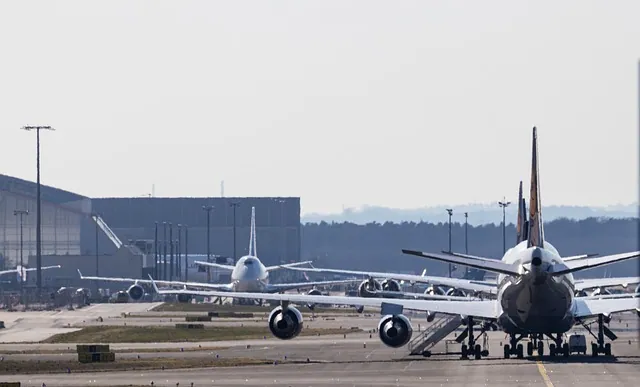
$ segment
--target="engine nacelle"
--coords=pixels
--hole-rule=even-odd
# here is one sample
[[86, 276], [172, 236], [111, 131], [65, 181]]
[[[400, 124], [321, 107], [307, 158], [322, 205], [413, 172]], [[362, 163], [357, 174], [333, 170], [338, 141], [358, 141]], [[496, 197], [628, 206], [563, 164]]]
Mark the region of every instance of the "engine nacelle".
[[444, 295], [446, 294], [444, 290], [438, 286], [432, 285], [425, 290], [424, 294], [431, 295]]
[[427, 318], [427, 322], [431, 322], [435, 319], [436, 315], [436, 313], [428, 311], [426, 312]]
[[192, 299], [192, 295], [188, 294], [179, 293], [178, 295], [177, 293], [177, 301], [180, 303], [187, 303], [191, 302]]
[[360, 297], [376, 297], [376, 295], [371, 293], [373, 292], [382, 290], [382, 287], [380, 283], [374, 279], [370, 279], [362, 282], [358, 289], [358, 293]]
[[581, 291], [576, 291], [575, 296], [576, 297], [587, 297], [588, 295], [588, 293], [584, 290], [579, 290]]
[[467, 294], [463, 290], [454, 288], [450, 288], [445, 294], [446, 296], [465, 297], [466, 297]]
[[401, 291], [401, 287], [399, 283], [395, 280], [391, 279], [385, 279], [381, 284], [381, 286], [382, 290], [387, 291], [399, 292]]
[[638, 284], [638, 285], [635, 289], [635, 293], [640, 293], [640, 284]]
[[127, 292], [129, 296], [132, 300], [137, 301], [141, 299], [144, 295], [144, 291], [143, 287], [137, 284], [133, 284], [135, 285], [131, 285], [128, 289]]
[[[321, 292], [317, 289], [312, 289], [306, 294], [311, 295], [321, 295]], [[316, 304], [309, 303], [306, 305], [312, 312], [315, 308]]]
[[401, 315], [387, 315], [382, 318], [379, 323], [378, 328], [380, 340], [386, 345], [393, 348], [398, 348], [407, 344], [410, 340], [412, 336], [412, 327], [410, 322], [405, 316], [400, 314]]
[[299, 310], [292, 306], [288, 306], [285, 310], [280, 305], [272, 310], [268, 318], [269, 329], [275, 337], [284, 340], [292, 339], [299, 335], [303, 327], [303, 317]]
[[595, 296], [607, 294], [612, 294], [610, 290], [605, 288], [596, 288], [591, 294], [591, 296]]

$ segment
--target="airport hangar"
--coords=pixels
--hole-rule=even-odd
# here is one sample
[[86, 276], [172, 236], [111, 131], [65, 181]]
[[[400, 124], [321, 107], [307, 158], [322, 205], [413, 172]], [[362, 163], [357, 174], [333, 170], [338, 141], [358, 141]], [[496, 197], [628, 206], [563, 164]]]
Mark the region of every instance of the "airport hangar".
[[[41, 184], [41, 203], [42, 225], [41, 246], [43, 266], [62, 265], [61, 269], [46, 270], [42, 272], [43, 287], [53, 291], [63, 286], [91, 287], [90, 283], [79, 279], [77, 267], [86, 275], [95, 275], [97, 269], [100, 276], [142, 278], [154, 273], [155, 257], [153, 246], [156, 221], [158, 224], [158, 241], [163, 241], [163, 222], [173, 224], [173, 240], [177, 240], [177, 224], [184, 225], [188, 230], [188, 246], [184, 246], [185, 232], [183, 227], [181, 253], [188, 251], [190, 261], [197, 259], [206, 260], [207, 213], [202, 206], [213, 206], [210, 215], [210, 243], [212, 256], [231, 257], [233, 253], [234, 209], [230, 203], [236, 203], [236, 252], [238, 257], [248, 253], [250, 229], [251, 207], [255, 207], [258, 256], [265, 265], [300, 261], [301, 249], [300, 197], [256, 198], [215, 197], [209, 198], [169, 198], [147, 197], [117, 198], [92, 198]], [[36, 267], [36, 183], [0, 174], [0, 268], [12, 268], [20, 263], [20, 215], [14, 215], [14, 210], [28, 210], [29, 214], [23, 216], [23, 263], [29, 267]], [[197, 272], [189, 271], [189, 281], [205, 281], [207, 273]], [[211, 270], [213, 282], [228, 280], [228, 273]], [[123, 284], [101, 283], [100, 287], [121, 290]], [[26, 286], [35, 287], [36, 275], [29, 273]], [[3, 280], [15, 283], [18, 279], [8, 275]], [[97, 237], [98, 267], [96, 269], [96, 233]], [[181, 272], [184, 279], [184, 264]]]

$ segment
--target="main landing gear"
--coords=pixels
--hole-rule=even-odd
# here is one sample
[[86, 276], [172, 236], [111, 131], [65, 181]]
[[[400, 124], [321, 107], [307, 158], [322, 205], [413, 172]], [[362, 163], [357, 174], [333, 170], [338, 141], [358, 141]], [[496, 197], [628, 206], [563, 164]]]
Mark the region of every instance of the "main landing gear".
[[562, 355], [565, 357], [569, 357], [570, 352], [569, 343], [563, 343], [562, 333], [557, 335], [555, 339], [552, 334], [546, 334], [550, 339], [555, 342], [550, 344], [549, 345], [550, 356]]
[[[504, 345], [504, 358], [507, 359], [512, 355], [514, 355], [520, 359], [524, 358], [524, 349], [523, 344], [518, 344], [519, 341], [523, 339], [525, 335], [510, 334], [510, 343]], [[562, 334], [557, 334], [555, 338], [551, 333], [546, 335], [555, 342], [549, 345], [550, 356], [561, 354], [568, 358], [569, 355], [569, 347], [568, 343], [563, 343]], [[531, 334], [529, 337], [530, 341], [527, 342], [526, 346], [527, 356], [532, 356], [535, 349], [539, 357], [544, 355], [544, 349], [543, 334]]]
[[617, 337], [609, 328], [605, 326], [605, 317], [601, 313], [598, 317], [598, 332], [597, 336], [593, 333], [589, 326], [581, 321], [581, 323], [590, 334], [596, 338], [597, 342], [595, 343], [591, 342], [592, 357], [596, 357], [600, 354], [604, 354], [606, 356], [611, 356], [611, 343], [604, 343], [604, 336], [606, 336], [613, 341], [617, 339]]
[[[468, 343], [461, 346], [461, 359], [468, 360], [472, 355], [477, 360], [481, 359], [482, 356], [486, 357], [490, 354], [487, 348], [486, 331], [487, 327], [483, 325], [477, 337], [474, 337], [473, 325], [474, 325], [473, 317], [469, 316], [466, 321], [467, 329], [460, 334], [455, 341], [462, 342], [466, 338], [468, 338]], [[485, 338], [482, 346], [476, 342], [483, 334]]]

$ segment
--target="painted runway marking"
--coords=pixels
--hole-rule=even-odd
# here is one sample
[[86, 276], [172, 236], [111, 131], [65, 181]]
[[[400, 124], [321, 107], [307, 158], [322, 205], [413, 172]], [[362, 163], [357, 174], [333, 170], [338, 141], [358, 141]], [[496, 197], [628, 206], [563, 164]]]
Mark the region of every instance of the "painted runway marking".
[[404, 367], [403, 372], [407, 371], [407, 370], [413, 363], [413, 361], [411, 361], [411, 363], [410, 361], [406, 367], [405, 365], [405, 369]]
[[550, 379], [544, 366], [540, 360], [536, 361], [539, 372], [543, 378], [544, 382], [547, 387], [554, 387], [554, 386]]

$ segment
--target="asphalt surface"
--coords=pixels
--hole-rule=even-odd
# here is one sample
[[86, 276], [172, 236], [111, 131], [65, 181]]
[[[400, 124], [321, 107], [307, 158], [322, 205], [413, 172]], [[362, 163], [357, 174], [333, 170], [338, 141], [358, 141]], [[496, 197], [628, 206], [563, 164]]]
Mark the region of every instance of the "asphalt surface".
[[[273, 365], [179, 370], [163, 370], [0, 376], [1, 381], [19, 381], [25, 386], [79, 386], [149, 385], [152, 380], [156, 386], [191, 386], [214, 385], [218, 386], [253, 385], [318, 386], [339, 385], [362, 386], [401, 386], [434, 385], [473, 386], [530, 385], [553, 386], [577, 385], [584, 386], [635, 386], [640, 375], [640, 356], [638, 318], [632, 313], [613, 319], [609, 327], [619, 336], [612, 344], [614, 358], [574, 355], [568, 359], [551, 357], [516, 359], [502, 359], [502, 345], [505, 341], [504, 332], [489, 333], [489, 357], [481, 360], [460, 360], [458, 354], [445, 354], [446, 350], [459, 351], [461, 345], [440, 343], [434, 347], [432, 357], [410, 356], [406, 347], [395, 350], [382, 345], [375, 333], [359, 333], [342, 336], [300, 337], [284, 341], [269, 337], [257, 340], [186, 343], [111, 344], [117, 359], [176, 358], [195, 358], [206, 359], [246, 357], [269, 360]], [[66, 352], [74, 348], [73, 344], [0, 344], [0, 353], [6, 360], [56, 360], [75, 359], [76, 355]], [[48, 322], [92, 319], [100, 312], [108, 325], [119, 320], [123, 306], [138, 310], [153, 307], [149, 304], [122, 304], [117, 306], [109, 305], [62, 313], [65, 317], [49, 318]], [[358, 326], [366, 330], [376, 327], [380, 316], [341, 317], [339, 323], [347, 327]], [[316, 327], [332, 326], [336, 320], [327, 321], [320, 318], [311, 323]], [[16, 336], [10, 330], [21, 329], [18, 323], [3, 331], [3, 335]], [[414, 327], [428, 325], [424, 319], [413, 318]], [[310, 364], [278, 364], [282, 361], [300, 361], [304, 363], [308, 360]], [[155, 353], [135, 352], [139, 348], [156, 349]], [[40, 354], [14, 352], [34, 350], [52, 352]], [[158, 319], [141, 317], [149, 324], [156, 325]], [[37, 335], [40, 328], [32, 326], [28, 331]], [[130, 353], [117, 353], [125, 349], [135, 351]], [[188, 351], [200, 347], [213, 349]], [[587, 335], [587, 343], [593, 339]]]

